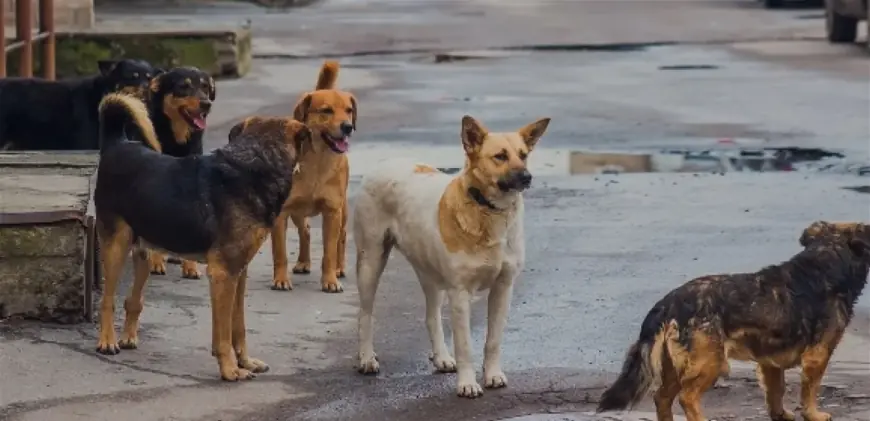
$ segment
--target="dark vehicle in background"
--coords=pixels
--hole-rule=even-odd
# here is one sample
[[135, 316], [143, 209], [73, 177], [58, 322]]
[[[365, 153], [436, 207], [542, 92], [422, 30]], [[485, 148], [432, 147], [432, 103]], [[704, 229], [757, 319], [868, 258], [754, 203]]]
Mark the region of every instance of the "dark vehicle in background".
[[[855, 42], [858, 30], [858, 26], [860, 21], [868, 20], [868, 0], [825, 0], [826, 32], [828, 41], [832, 43], [851, 43]], [[868, 36], [868, 47], [870, 47], [870, 36]]]

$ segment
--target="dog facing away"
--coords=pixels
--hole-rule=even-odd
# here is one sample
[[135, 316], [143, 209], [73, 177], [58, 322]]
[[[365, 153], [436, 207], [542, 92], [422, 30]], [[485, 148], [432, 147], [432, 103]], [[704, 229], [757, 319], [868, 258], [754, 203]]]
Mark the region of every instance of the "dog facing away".
[[309, 218], [318, 215], [323, 215], [323, 258], [321, 268], [321, 288], [323, 292], [338, 293], [344, 290], [338, 279], [345, 276], [346, 227], [348, 216], [347, 192], [349, 180], [349, 163], [346, 153], [349, 148], [349, 138], [356, 129], [358, 108], [354, 95], [336, 88], [339, 66], [337, 62], [327, 60], [321, 68], [314, 91], [304, 94], [295, 107], [293, 115], [295, 119], [306, 124], [314, 134], [310, 150], [302, 154], [290, 199], [274, 226], [271, 234], [274, 274], [272, 288], [276, 290], [292, 290], [292, 283], [289, 277], [286, 244], [287, 218], [291, 219], [299, 234], [299, 249], [297, 261], [292, 271], [297, 274], [310, 273], [311, 267]]
[[670, 292], [651, 309], [642, 323], [640, 337], [630, 348], [618, 379], [604, 392], [597, 411], [621, 410], [632, 407], [641, 401], [650, 389], [657, 387], [654, 398], [658, 421], [673, 421], [672, 405], [677, 396], [688, 421], [703, 421], [701, 398], [720, 376], [729, 372], [728, 359], [756, 362], [759, 382], [764, 392], [770, 418], [775, 421], [793, 421], [795, 415], [784, 407], [785, 370], [798, 366], [802, 369], [800, 398], [803, 418], [808, 421], [830, 421], [832, 416], [818, 409], [817, 394], [829, 361], [853, 315], [853, 308], [865, 286], [870, 265], [870, 226], [859, 223], [830, 223], [819, 221], [805, 229], [800, 240], [805, 249], [784, 263], [764, 268], [754, 273], [705, 276], [692, 280]]
[[[510, 305], [513, 283], [524, 265], [523, 204], [522, 191], [529, 187], [532, 179], [525, 161], [549, 125], [547, 117], [527, 125], [515, 133], [491, 133], [479, 122], [468, 115], [462, 118], [461, 137], [466, 156], [465, 168], [455, 178], [426, 165], [407, 166], [384, 164], [381, 169], [365, 177], [355, 207], [353, 229], [357, 252], [357, 278], [360, 302], [359, 319], [359, 371], [364, 374], [377, 373], [380, 367], [373, 346], [373, 308], [377, 287], [391, 251], [395, 247], [411, 264], [423, 289], [426, 301], [426, 324], [433, 349], [431, 360], [437, 370], [444, 372], [458, 371], [457, 395], [474, 399], [484, 392], [477, 382], [470, 346], [470, 301], [475, 291], [488, 289], [488, 326], [485, 345], [484, 368], [485, 387], [493, 388], [506, 387], [507, 381], [500, 364], [500, 347]], [[447, 347], [441, 322], [441, 308], [445, 291], [450, 302], [455, 361]]]
[[[216, 96], [216, 83], [207, 73], [195, 67], [185, 66], [171, 69], [158, 75], [152, 79], [146, 93], [146, 101], [150, 117], [155, 129], [156, 135], [164, 154], [177, 157], [183, 157], [203, 154], [203, 138], [206, 127], [206, 120]], [[154, 251], [149, 256], [150, 270], [152, 274], [166, 274], [166, 257], [162, 252]], [[196, 262], [189, 260], [169, 260], [175, 263], [181, 263], [182, 278], [197, 279], [201, 277]]]
[[144, 60], [125, 59], [98, 61], [99, 74], [87, 77], [52, 81], [36, 78], [0, 78], [0, 150], [98, 150], [98, 107], [103, 97], [112, 92], [126, 92], [132, 94], [140, 94], [146, 90], [151, 78], [162, 71]]
[[[114, 356], [122, 349], [137, 349], [139, 319], [144, 303], [143, 289], [149, 276], [148, 249], [157, 249], [207, 264], [212, 308], [212, 353], [217, 359], [222, 379], [230, 381], [249, 379], [268, 370], [268, 365], [249, 356], [246, 343], [244, 304], [248, 265], [266, 238], [289, 195], [297, 151], [292, 145], [310, 139], [310, 131], [301, 123], [289, 120], [284, 124], [285, 137], [258, 137], [226, 145], [206, 155], [178, 158], [163, 154], [143, 103], [132, 96], [113, 94], [106, 97], [100, 105], [102, 147], [94, 196], [102, 266], [105, 282], [100, 309], [100, 333], [96, 351]], [[120, 341], [116, 341], [113, 323], [114, 297], [125, 259], [132, 246], [134, 284], [124, 303], [126, 318]], [[126, 138], [132, 126], [150, 147]]]

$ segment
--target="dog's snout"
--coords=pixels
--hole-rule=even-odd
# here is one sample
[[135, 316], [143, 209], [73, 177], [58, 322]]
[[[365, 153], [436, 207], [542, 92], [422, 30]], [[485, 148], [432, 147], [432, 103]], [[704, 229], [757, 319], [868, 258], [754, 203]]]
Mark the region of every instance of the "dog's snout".
[[201, 100], [200, 103], [200, 107], [201, 111], [206, 112], [206, 113], [210, 111], [212, 104], [210, 100]]
[[532, 174], [526, 169], [522, 169], [517, 172], [515, 177], [518, 182], [522, 185], [527, 186], [531, 184], [532, 178]]
[[348, 121], [345, 121], [340, 124], [340, 128], [341, 132], [345, 135], [350, 135], [353, 131], [354, 127], [352, 123]]

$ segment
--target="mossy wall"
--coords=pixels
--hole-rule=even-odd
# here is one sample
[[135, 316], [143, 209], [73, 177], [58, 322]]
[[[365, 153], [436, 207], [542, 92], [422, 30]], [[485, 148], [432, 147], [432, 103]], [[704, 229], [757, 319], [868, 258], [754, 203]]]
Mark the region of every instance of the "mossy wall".
[[[251, 53], [251, 39], [249, 31], [241, 30], [233, 32], [221, 32], [186, 34], [158, 33], [119, 34], [115, 33], [73, 33], [57, 35], [56, 58], [56, 78], [66, 78], [93, 74], [97, 72], [97, 60], [131, 58], [144, 59], [160, 67], [168, 68], [184, 65], [197, 67], [217, 78], [242, 76], [250, 69]], [[7, 69], [10, 76], [16, 76], [20, 56], [20, 52], [16, 51], [9, 55]], [[41, 75], [41, 56], [37, 46], [34, 50], [34, 75]]]

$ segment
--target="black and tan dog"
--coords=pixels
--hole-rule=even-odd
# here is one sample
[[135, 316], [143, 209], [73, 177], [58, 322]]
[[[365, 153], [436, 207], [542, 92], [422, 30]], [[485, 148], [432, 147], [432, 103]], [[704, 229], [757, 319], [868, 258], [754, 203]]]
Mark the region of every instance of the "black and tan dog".
[[[289, 195], [298, 150], [294, 145], [310, 140], [311, 132], [301, 123], [287, 119], [283, 127], [285, 135], [280, 137], [259, 136], [243, 142], [235, 142], [202, 156], [174, 157], [163, 154], [144, 104], [134, 97], [112, 93], [100, 105], [102, 147], [94, 196], [101, 257], [105, 284], [100, 311], [100, 333], [96, 351], [109, 355], [137, 347], [139, 318], [144, 303], [143, 290], [149, 276], [148, 249], [158, 249], [207, 264], [213, 316], [212, 352], [217, 358], [222, 378], [229, 381], [252, 378], [255, 373], [266, 372], [268, 365], [247, 355], [245, 333], [244, 303], [248, 265], [266, 238]], [[134, 283], [123, 305], [127, 313], [121, 341], [116, 341], [113, 319], [115, 291], [127, 256], [133, 246]], [[151, 148], [127, 140], [126, 133], [135, 132]]]
[[829, 361], [853, 315], [853, 308], [865, 286], [870, 265], [870, 225], [855, 223], [837, 223], [815, 222], [806, 229], [799, 240], [805, 249], [784, 263], [767, 267], [755, 273], [707, 276], [695, 279], [672, 291], [656, 304], [643, 321], [639, 339], [629, 350], [619, 378], [603, 395], [598, 407], [599, 411], [626, 409], [638, 403], [655, 384], [658, 388], [654, 397], [658, 421], [673, 421], [672, 405], [677, 396], [688, 421], [702, 421], [701, 398], [720, 376], [729, 372], [728, 359], [755, 361], [771, 420], [792, 421], [796, 417], [783, 406], [784, 370], [799, 366], [802, 370], [800, 399], [803, 418], [808, 421], [830, 421], [831, 415], [820, 411], [817, 404], [817, 393]]
[[[160, 74], [152, 79], [145, 97], [151, 119], [164, 154], [177, 157], [203, 154], [203, 138], [207, 116], [216, 97], [216, 83], [206, 72], [194, 67], [177, 67]], [[155, 251], [150, 254], [149, 261], [151, 274], [166, 274], [166, 257], [163, 253]], [[188, 260], [180, 260], [183, 278], [198, 279], [200, 275], [196, 262]]]
[[145, 91], [151, 78], [162, 71], [143, 60], [124, 59], [116, 61], [104, 60], [98, 62], [99, 73], [93, 76], [55, 81], [50, 81], [38, 78], [0, 78], [0, 150], [94, 150], [98, 148], [98, 105], [104, 96], [112, 92], [123, 92], [138, 94]]

